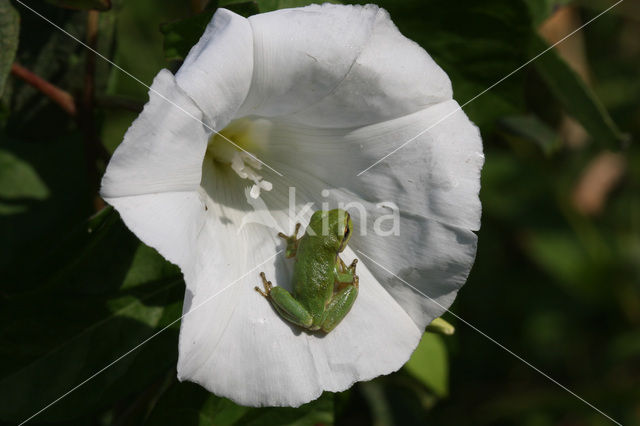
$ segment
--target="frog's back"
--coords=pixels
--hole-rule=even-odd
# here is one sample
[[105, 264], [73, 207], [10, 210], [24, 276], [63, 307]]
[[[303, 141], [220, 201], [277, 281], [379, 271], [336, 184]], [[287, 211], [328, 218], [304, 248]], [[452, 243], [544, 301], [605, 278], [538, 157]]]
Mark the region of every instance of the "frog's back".
[[294, 297], [307, 308], [314, 318], [314, 323], [320, 319], [315, 316], [321, 316], [327, 303], [333, 297], [334, 270], [337, 254], [336, 252], [326, 248], [321, 244], [314, 244], [314, 238], [306, 235], [300, 240], [297, 252], [293, 275], [293, 283]]

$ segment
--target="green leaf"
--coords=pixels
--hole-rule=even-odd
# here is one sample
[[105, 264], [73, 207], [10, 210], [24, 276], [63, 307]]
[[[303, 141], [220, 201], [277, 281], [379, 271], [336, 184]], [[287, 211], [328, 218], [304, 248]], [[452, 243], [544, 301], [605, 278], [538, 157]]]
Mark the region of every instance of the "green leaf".
[[367, 382], [358, 383], [358, 389], [367, 402], [376, 426], [377, 425], [384, 426], [389, 426], [394, 424], [393, 413], [393, 409], [386, 392], [392, 388], [382, 379], [375, 379]]
[[[68, 236], [70, 231], [90, 214], [90, 199], [87, 191], [85, 165], [81, 141], [77, 134], [69, 133], [62, 138], [50, 133], [50, 137], [41, 141], [33, 140], [16, 140], [0, 132], [1, 161], [0, 174], [0, 232], [2, 239], [0, 251], [0, 291], [9, 294], [15, 291], [26, 291], [31, 284], [24, 279], [24, 271], [33, 272], [33, 260], [42, 260], [54, 243]], [[31, 127], [39, 127], [42, 123], [38, 122]]]
[[545, 155], [550, 156], [561, 147], [561, 141], [557, 133], [537, 117], [531, 114], [521, 115], [506, 116], [500, 120], [500, 125], [507, 134], [521, 140], [531, 143], [540, 148]]
[[409, 361], [405, 364], [405, 368], [408, 372], [427, 386], [437, 395], [441, 397], [448, 395], [448, 366], [447, 351], [441, 336], [431, 333], [425, 333], [422, 338], [420, 343], [412, 355]]
[[549, 17], [559, 7], [565, 6], [574, 0], [524, 0], [528, 6], [536, 27]]
[[301, 406], [297, 408], [281, 407], [271, 407], [251, 410], [235, 424], [239, 426], [269, 426], [273, 425], [292, 426], [302, 426], [323, 424], [329, 425], [334, 423], [334, 398], [332, 393], [325, 392], [317, 399]]
[[196, 44], [213, 15], [216, 10], [208, 10], [194, 16], [178, 21], [162, 24], [159, 29], [164, 36], [164, 52], [166, 60], [180, 60], [185, 58], [192, 47]]
[[247, 17], [261, 12], [257, 1], [249, 1], [227, 0], [222, 0], [218, 2], [218, 6], [228, 9], [242, 16]]
[[[559, 56], [555, 50], [551, 49], [533, 62], [535, 68], [556, 98], [563, 104], [569, 114], [579, 121], [597, 143], [609, 147], [619, 148], [626, 139], [617, 127], [610, 116], [589, 87], [585, 84], [577, 73]], [[532, 57], [548, 49], [548, 44], [538, 36], [534, 36], [531, 42], [530, 53]]]
[[91, 10], [106, 11], [111, 9], [111, 0], [45, 0], [49, 3], [56, 6], [64, 8], [80, 10]]
[[[51, 242], [48, 256], [31, 259], [31, 268], [14, 272], [10, 277], [17, 289], [27, 289], [6, 294], [0, 308], [0, 421], [23, 421], [105, 367], [111, 366], [39, 415], [39, 421], [70, 421], [142, 390], [172, 368], [177, 360], [177, 324], [150, 339], [153, 335], [180, 317], [184, 287], [178, 268], [169, 264], [154, 250], [140, 243], [126, 228], [115, 212], [109, 208], [79, 227], [65, 241]], [[117, 359], [146, 340], [150, 340], [121, 359]]]
[[454, 97], [460, 105], [472, 100], [464, 109], [471, 119], [484, 132], [491, 130], [497, 119], [506, 114], [522, 113], [524, 106], [524, 73], [517, 73], [477, 98], [479, 94], [527, 61], [527, 47], [533, 32], [528, 8], [520, 0], [460, 0], [456, 1], [440, 0], [382, 0], [376, 3], [388, 10], [393, 20], [404, 35], [420, 44], [448, 74], [453, 84]]
[[155, 405], [146, 422], [145, 426], [171, 426], [178, 425], [187, 426], [212, 425], [221, 426], [234, 425], [250, 408], [237, 405], [230, 400], [213, 395], [197, 384], [186, 382], [178, 383], [176, 382], [163, 394]]
[[584, 244], [575, 233], [557, 230], [538, 230], [527, 235], [522, 240], [525, 251], [532, 261], [550, 277], [549, 283], [563, 286], [566, 291], [585, 300], [597, 300], [609, 294], [610, 289], [602, 285], [603, 281], [610, 279], [607, 273], [598, 272], [600, 268], [599, 263], [606, 263], [606, 257], [600, 252], [597, 257], [591, 256], [587, 249], [596, 247], [594, 243]]
[[0, 0], [0, 97], [3, 93], [6, 79], [10, 71], [11, 66], [14, 61], [18, 45], [20, 20], [19, 14], [11, 4], [9, 0]]
[[231, 425], [256, 426], [269, 426], [273, 425], [292, 426], [302, 426], [322, 424], [328, 425], [334, 422], [334, 409], [333, 394], [325, 393], [319, 398], [297, 408], [280, 407], [254, 408], [240, 406], [225, 398], [217, 397], [198, 385], [192, 383], [184, 382], [172, 384], [163, 394], [155, 405], [146, 422], [145, 426], [170, 426], [178, 424], [188, 426], [212, 425], [221, 426]]
[[19, 158], [9, 151], [0, 149], [0, 216], [5, 215], [21, 213], [27, 210], [30, 203], [44, 200], [49, 197], [50, 191], [32, 166], [27, 162]]

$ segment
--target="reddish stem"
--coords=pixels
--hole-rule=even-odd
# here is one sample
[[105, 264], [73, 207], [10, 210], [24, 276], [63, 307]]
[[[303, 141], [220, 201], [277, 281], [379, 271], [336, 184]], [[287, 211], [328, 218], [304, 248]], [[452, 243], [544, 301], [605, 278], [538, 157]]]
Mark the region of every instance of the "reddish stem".
[[50, 83], [17, 63], [13, 63], [11, 69], [11, 73], [29, 84], [48, 97], [66, 111], [70, 116], [76, 116], [77, 112], [76, 105], [73, 96], [69, 93]]

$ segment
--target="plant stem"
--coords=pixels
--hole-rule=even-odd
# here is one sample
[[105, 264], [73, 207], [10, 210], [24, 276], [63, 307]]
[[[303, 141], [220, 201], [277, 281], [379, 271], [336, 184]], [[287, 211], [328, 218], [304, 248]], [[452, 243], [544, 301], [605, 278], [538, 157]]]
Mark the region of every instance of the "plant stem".
[[[92, 193], [95, 194], [93, 201], [93, 206], [96, 212], [105, 206], [104, 201], [97, 195], [99, 186], [99, 179], [97, 167], [97, 162], [100, 152], [101, 142], [98, 137], [94, 121], [95, 83], [96, 55], [91, 51], [87, 51], [86, 57], [85, 68], [84, 85], [81, 100], [82, 107], [79, 116], [79, 124], [84, 134], [85, 155], [87, 171]], [[87, 20], [86, 44], [95, 50], [97, 45], [99, 12], [93, 10], [88, 12]]]
[[75, 117], [77, 113], [76, 104], [72, 95], [45, 80], [29, 70], [17, 63], [13, 63], [11, 69], [11, 73], [15, 76], [21, 79], [35, 88], [56, 103], [70, 115]]
[[144, 103], [137, 100], [121, 96], [115, 95], [97, 95], [95, 101], [95, 105], [100, 108], [124, 110], [140, 113], [143, 109]]

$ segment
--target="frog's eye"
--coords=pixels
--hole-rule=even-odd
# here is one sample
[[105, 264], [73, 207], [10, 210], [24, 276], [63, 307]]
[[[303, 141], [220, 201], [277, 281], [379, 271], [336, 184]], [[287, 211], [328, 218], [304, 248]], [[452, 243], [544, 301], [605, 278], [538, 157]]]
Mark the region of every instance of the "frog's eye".
[[345, 248], [350, 237], [350, 234], [351, 230], [348, 224], [345, 227], [343, 234], [343, 238], [340, 244], [339, 251], [342, 252]]
[[345, 227], [345, 229], [343, 235], [344, 235], [343, 239], [346, 240], [349, 238], [351, 230], [348, 224]]
[[347, 245], [346, 244], [350, 237], [351, 229], [349, 225], [350, 223], [350, 217], [349, 213], [346, 213], [345, 219], [345, 227], [343, 233], [343, 245]]
[[344, 226], [341, 239], [339, 248], [338, 249], [341, 253], [345, 248], [350, 238], [351, 230], [351, 223], [350, 216], [348, 212], [343, 212], [345, 213], [343, 216], [339, 217], [338, 226], [342, 225], [344, 222]]

